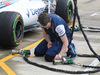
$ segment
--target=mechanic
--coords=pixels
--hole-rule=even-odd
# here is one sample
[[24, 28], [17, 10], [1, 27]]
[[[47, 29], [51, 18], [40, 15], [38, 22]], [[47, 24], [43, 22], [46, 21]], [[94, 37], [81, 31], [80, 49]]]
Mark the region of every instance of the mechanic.
[[35, 56], [44, 56], [45, 54], [45, 57], [44, 57], [47, 62], [50, 62], [54, 59], [58, 60], [62, 58], [60, 57], [64, 56], [62, 55], [67, 52], [67, 56], [71, 56], [69, 57], [74, 58], [78, 55], [76, 53], [74, 44], [72, 42], [69, 46], [71, 32], [67, 24], [62, 18], [55, 14], [51, 14], [45, 13], [44, 12], [40, 14], [38, 18], [39, 23], [41, 24], [42, 32], [43, 32], [44, 40], [37, 45], [37, 47], [36, 47], [34, 52]]

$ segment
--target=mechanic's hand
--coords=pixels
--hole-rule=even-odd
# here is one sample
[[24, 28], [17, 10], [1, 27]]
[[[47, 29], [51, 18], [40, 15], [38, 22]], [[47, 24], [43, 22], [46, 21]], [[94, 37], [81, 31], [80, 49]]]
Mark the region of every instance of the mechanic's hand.
[[50, 48], [52, 46], [52, 42], [48, 42], [47, 47]]
[[62, 56], [59, 54], [57, 54], [54, 59], [56, 60], [60, 60]]

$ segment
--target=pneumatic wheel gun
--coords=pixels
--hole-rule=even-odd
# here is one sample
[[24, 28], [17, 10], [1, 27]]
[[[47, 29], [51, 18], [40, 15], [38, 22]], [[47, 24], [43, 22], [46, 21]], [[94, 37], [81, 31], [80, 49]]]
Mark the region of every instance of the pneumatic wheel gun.
[[61, 63], [62, 64], [74, 64], [73, 60], [70, 58], [62, 57], [62, 59], [60, 60], [53, 60], [53, 65], [56, 65]]
[[25, 56], [32, 54], [30, 52], [30, 50], [24, 50], [20, 49], [22, 50], [12, 50], [12, 55], [17, 54], [19, 54]]

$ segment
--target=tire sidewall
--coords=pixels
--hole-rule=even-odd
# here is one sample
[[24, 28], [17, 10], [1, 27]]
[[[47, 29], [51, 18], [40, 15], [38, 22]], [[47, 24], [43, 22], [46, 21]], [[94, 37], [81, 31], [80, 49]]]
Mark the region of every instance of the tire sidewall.
[[[68, 0], [67, 7], [65, 13], [67, 13], [66, 15], [67, 17], [66, 18], [67, 22], [71, 22], [71, 20], [73, 16], [73, 8], [72, 1], [70, 0]], [[71, 15], [69, 15], [69, 9], [71, 6], [71, 11], [72, 9]], [[68, 12], [66, 12], [66, 11], [67, 11]]]
[[[16, 13], [12, 16], [14, 16], [14, 20], [12, 21], [13, 23], [13, 28], [11, 29], [12, 33], [12, 36], [11, 36], [13, 40], [12, 41], [12, 42], [14, 46], [18, 46], [22, 41], [24, 34], [24, 26], [22, 16], [18, 13]], [[22, 33], [20, 37], [18, 39], [16, 36], [16, 31], [17, 23], [20, 22], [21, 22], [21, 25], [23, 29], [22, 28]]]
[[[9, 47], [14, 47], [18, 46], [21, 42], [23, 38], [24, 32], [24, 25], [22, 17], [20, 13], [16, 12], [6, 11], [4, 11], [0, 13], [0, 46]], [[21, 30], [22, 30], [21, 33], [22, 31], [22, 35], [18, 38], [16, 36], [16, 32], [17, 22], [19, 22], [20, 23], [19, 26], [20, 28], [20, 24], [21, 24], [22, 28]]]
[[[58, 0], [56, 7], [56, 9], [55, 13], [61, 17], [68, 23], [70, 22], [73, 16], [73, 8], [72, 1], [70, 0]], [[72, 11], [71, 15], [72, 14], [70, 17], [69, 13], [69, 7], [70, 7]]]

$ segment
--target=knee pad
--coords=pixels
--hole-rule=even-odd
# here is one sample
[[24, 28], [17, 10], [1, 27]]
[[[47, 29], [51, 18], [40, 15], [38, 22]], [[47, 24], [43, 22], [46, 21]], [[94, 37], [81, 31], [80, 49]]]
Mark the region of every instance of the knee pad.
[[54, 58], [54, 56], [46, 55], [45, 56], [45, 60], [48, 62], [52, 62]]
[[35, 56], [40, 57], [40, 56], [44, 56], [44, 54], [41, 54], [39, 53], [35, 50], [34, 52]]

